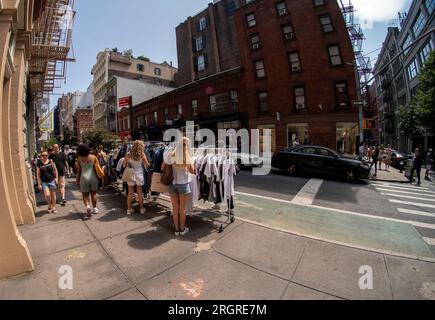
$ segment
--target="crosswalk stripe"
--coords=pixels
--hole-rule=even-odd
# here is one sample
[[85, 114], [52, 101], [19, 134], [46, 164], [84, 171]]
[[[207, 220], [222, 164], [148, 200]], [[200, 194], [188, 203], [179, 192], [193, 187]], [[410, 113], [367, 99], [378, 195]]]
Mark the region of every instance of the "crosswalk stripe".
[[435, 202], [435, 199], [431, 199], [418, 197], [403, 195], [388, 193], [381, 193], [381, 195], [383, 195], [395, 197], [408, 199], [417, 200], [433, 202]]
[[421, 195], [431, 197], [435, 197], [435, 192], [423, 191], [416, 193], [418, 192], [413, 192], [407, 191], [397, 190], [386, 188], [375, 188], [379, 191], [385, 191], [395, 193], [405, 194], [414, 195]]
[[402, 208], [398, 208], [398, 210], [400, 213], [416, 215], [430, 217], [435, 217], [435, 213], [425, 212], [424, 211], [412, 210]]
[[429, 190], [428, 188], [422, 187], [416, 187], [406, 186], [408, 187], [394, 185], [378, 184], [371, 184], [375, 187], [385, 187], [402, 190], [408, 190], [412, 191], [419, 190]]
[[435, 205], [412, 202], [398, 200], [390, 199], [388, 200], [392, 203], [401, 204], [410, 205], [418, 207], [435, 208]]
[[427, 244], [435, 246], [435, 239], [431, 238], [429, 238], [423, 237], [423, 239]]
[[310, 179], [306, 184], [299, 192], [294, 198], [291, 202], [294, 204], [303, 205], [305, 206], [314, 204], [313, 203], [315, 198], [323, 183], [323, 180], [317, 179]]

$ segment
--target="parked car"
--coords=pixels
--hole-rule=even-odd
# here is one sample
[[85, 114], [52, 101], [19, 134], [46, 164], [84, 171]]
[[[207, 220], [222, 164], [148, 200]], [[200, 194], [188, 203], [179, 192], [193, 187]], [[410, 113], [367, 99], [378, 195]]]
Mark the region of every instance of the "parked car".
[[407, 158], [407, 157], [400, 153], [395, 150], [392, 150], [391, 157], [391, 166], [399, 170], [404, 170], [406, 164]]
[[272, 167], [278, 169], [287, 171], [288, 174], [293, 175], [300, 173], [310, 173], [332, 175], [343, 177], [348, 181], [353, 181], [357, 179], [361, 179], [368, 178], [370, 173], [369, 166], [359, 161], [341, 157], [339, 154], [332, 150], [321, 146], [301, 146], [284, 151], [280, 151], [275, 153], [272, 159]]

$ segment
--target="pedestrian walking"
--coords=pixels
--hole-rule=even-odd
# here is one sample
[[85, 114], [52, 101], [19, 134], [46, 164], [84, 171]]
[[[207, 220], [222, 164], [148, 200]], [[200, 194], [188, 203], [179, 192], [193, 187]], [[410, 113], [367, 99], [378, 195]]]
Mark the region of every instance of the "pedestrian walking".
[[364, 158], [365, 152], [365, 145], [362, 141], [360, 144], [358, 156], [358, 160], [362, 162]]
[[372, 156], [372, 163], [371, 163], [369, 171], [371, 172], [373, 165], [375, 168], [375, 174], [372, 176], [375, 177], [377, 176], [378, 164], [380, 153], [380, 149], [378, 145], [377, 145], [374, 150]]
[[429, 181], [431, 181], [430, 176], [429, 178], [430, 173], [434, 160], [433, 154], [433, 150], [431, 148], [428, 151], [427, 155], [426, 153], [426, 168], [425, 179]]
[[108, 157], [106, 153], [104, 152], [104, 148], [101, 144], [97, 149], [97, 157], [101, 167], [105, 175], [101, 180], [101, 185], [102, 183], [103, 190], [106, 190], [108, 186], [108, 169], [107, 171], [108, 165]]
[[386, 149], [385, 150], [385, 159], [386, 171], [389, 171], [391, 163], [392, 152], [392, 148], [390, 144], [388, 144]]
[[[78, 147], [77, 154], [78, 158], [77, 163], [77, 176], [76, 181], [79, 186], [83, 197], [83, 202], [86, 208], [87, 218], [92, 217], [92, 214], [98, 214], [99, 210], [97, 207], [97, 195], [99, 180], [98, 181], [97, 171], [102, 171], [97, 158], [93, 155], [91, 155], [90, 148], [86, 145], [81, 145]], [[91, 209], [91, 202], [93, 207]]]
[[61, 205], [64, 206], [66, 205], [65, 190], [65, 176], [69, 176], [69, 166], [65, 154], [60, 150], [59, 145], [55, 144], [52, 148], [52, 153], [49, 157], [49, 159], [53, 161], [55, 165], [58, 172], [58, 185], [61, 196]]
[[170, 195], [171, 197], [173, 222], [175, 227], [175, 236], [185, 236], [190, 230], [185, 226], [186, 220], [186, 207], [192, 196], [192, 192], [190, 184], [192, 181], [192, 177], [195, 173], [195, 171], [190, 153], [191, 147], [191, 143], [188, 138], [184, 137], [177, 145], [174, 151], [165, 153], [164, 159], [165, 157], [162, 167], [162, 171], [165, 171], [167, 166], [172, 166], [173, 174], [173, 179], [172, 184], [170, 187]]
[[123, 164], [123, 168], [126, 168], [128, 166], [133, 169], [133, 174], [131, 176], [131, 180], [127, 182], [128, 186], [127, 209], [127, 214], [129, 217], [132, 213], [132, 201], [134, 192], [136, 186], [136, 191], [140, 208], [140, 214], [145, 214], [144, 200], [143, 195], [143, 187], [145, 183], [144, 174], [144, 168], [149, 168], [149, 163], [147, 158], [144, 152], [145, 150], [145, 146], [143, 142], [139, 140], [134, 142], [132, 150], [128, 153], [124, 159]]
[[55, 164], [49, 158], [48, 152], [43, 151], [42, 155], [42, 159], [38, 161], [36, 168], [36, 172], [38, 187], [38, 189], [44, 193], [44, 196], [48, 204], [48, 214], [57, 214], [56, 205], [56, 193], [57, 187], [56, 183], [58, 174]]
[[385, 148], [383, 144], [381, 144], [379, 148], [379, 154], [378, 158], [379, 164], [379, 171], [382, 171], [382, 163], [385, 163], [385, 156], [386, 158], [385, 152]]
[[420, 174], [421, 176], [421, 171], [423, 160], [423, 158], [419, 148], [417, 148], [416, 150], [415, 148], [414, 161], [413, 167], [411, 171], [410, 181], [413, 182], [415, 181], [414, 176], [414, 172], [416, 172], [418, 180], [418, 183], [416, 184], [420, 185], [421, 183], [421, 179]]

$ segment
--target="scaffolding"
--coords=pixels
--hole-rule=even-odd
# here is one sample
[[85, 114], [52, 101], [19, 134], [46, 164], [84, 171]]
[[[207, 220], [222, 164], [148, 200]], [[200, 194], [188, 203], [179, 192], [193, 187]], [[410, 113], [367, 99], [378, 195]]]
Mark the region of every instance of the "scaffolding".
[[350, 39], [352, 43], [356, 62], [359, 73], [359, 77], [361, 85], [361, 96], [368, 104], [369, 100], [368, 82], [372, 73], [372, 69], [371, 62], [369, 57], [364, 56], [362, 48], [364, 40], [366, 39], [360, 25], [355, 23], [354, 15], [356, 10], [352, 4], [352, 0], [340, 0], [341, 8], [346, 25], [349, 35]]
[[32, 36], [32, 54], [29, 66], [30, 76], [30, 85], [32, 92], [51, 92], [56, 88], [60, 87], [61, 81], [65, 79], [67, 62], [74, 61], [74, 59], [68, 57], [71, 49], [72, 31], [75, 16], [74, 5], [74, 0], [47, 0], [46, 4], [41, 13], [35, 21]]

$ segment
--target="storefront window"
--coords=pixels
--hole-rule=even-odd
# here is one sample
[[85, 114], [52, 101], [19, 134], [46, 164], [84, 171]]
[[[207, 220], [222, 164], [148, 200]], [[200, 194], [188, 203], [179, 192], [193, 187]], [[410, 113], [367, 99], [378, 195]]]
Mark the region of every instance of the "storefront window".
[[297, 144], [309, 144], [308, 125], [309, 124], [303, 123], [301, 124], [290, 124], [287, 126], [288, 136], [288, 148], [292, 147]]
[[269, 125], [271, 126], [264, 125], [266, 126], [260, 126], [256, 127], [259, 129], [259, 146], [260, 154], [263, 154], [264, 150], [264, 130], [269, 129], [271, 130], [271, 151], [272, 153], [276, 151], [276, 129], [274, 125]]
[[341, 154], [348, 154], [352, 155], [356, 154], [357, 150], [357, 138], [359, 130], [357, 123], [337, 123], [337, 151]]

